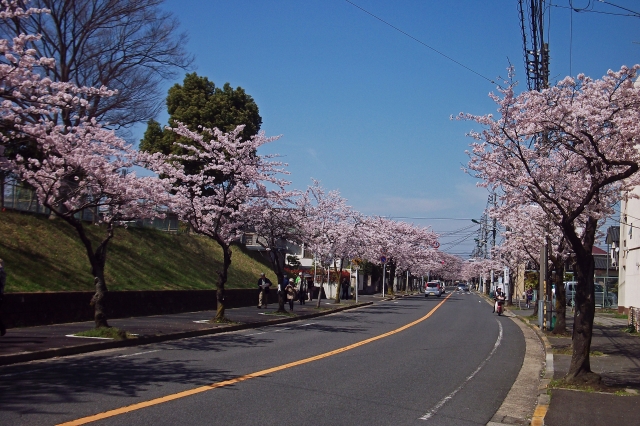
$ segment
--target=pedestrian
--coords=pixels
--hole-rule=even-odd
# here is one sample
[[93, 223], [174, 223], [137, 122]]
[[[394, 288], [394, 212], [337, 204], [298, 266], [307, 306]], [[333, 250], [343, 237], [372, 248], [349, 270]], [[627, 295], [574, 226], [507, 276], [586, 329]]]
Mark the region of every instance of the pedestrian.
[[297, 286], [298, 296], [298, 300], [300, 305], [304, 305], [306, 301], [307, 295], [306, 296], [307, 290], [307, 284], [306, 280], [302, 277], [302, 273], [300, 273], [299, 276], [299, 280], [297, 280], [298, 284]]
[[293, 311], [293, 307], [296, 296], [295, 283], [293, 278], [290, 278], [288, 283], [284, 290], [287, 298], [288, 304], [289, 302], [290, 311]]
[[347, 299], [348, 299], [349, 280], [347, 278], [343, 278], [341, 286], [342, 290], [341, 298], [346, 300]]
[[269, 289], [272, 284], [270, 280], [266, 278], [265, 273], [261, 273], [257, 284], [259, 289], [260, 289], [258, 305], [257, 308], [267, 308], [268, 304], [268, 297]]
[[0, 336], [4, 336], [6, 333], [6, 328], [2, 320], [1, 316], [2, 310], [1, 310], [3, 302], [4, 297], [4, 293], [6, 281], [6, 272], [4, 268], [4, 261], [0, 258]]
[[532, 288], [529, 287], [526, 292], [526, 308], [529, 309], [530, 307], [533, 296], [533, 292]]

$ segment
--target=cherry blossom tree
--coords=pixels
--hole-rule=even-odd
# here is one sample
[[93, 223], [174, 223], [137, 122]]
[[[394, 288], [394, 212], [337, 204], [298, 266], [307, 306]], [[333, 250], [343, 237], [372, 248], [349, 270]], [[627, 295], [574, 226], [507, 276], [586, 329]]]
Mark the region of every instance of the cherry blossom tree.
[[[30, 136], [21, 131], [21, 126], [28, 124], [39, 124], [44, 120], [56, 124], [86, 108], [88, 104], [87, 97], [99, 98], [111, 96], [114, 92], [105, 88], [79, 87], [71, 83], [55, 82], [41, 75], [42, 70], [55, 69], [56, 64], [54, 59], [38, 55], [37, 50], [30, 46], [39, 43], [41, 36], [37, 34], [27, 34], [21, 33], [11, 40], [0, 39], [0, 124], [0, 206], [4, 205], [4, 180], [12, 172], [10, 161], [18, 155], [27, 158], [37, 155], [37, 144]], [[0, 4], [0, 21], [8, 21], [17, 22], [47, 12], [47, 10], [32, 8], [23, 9], [18, 1], [5, 1]]]
[[[436, 246], [438, 236], [428, 228], [418, 227], [412, 224], [381, 217], [371, 217], [367, 225], [371, 230], [366, 258], [373, 263], [379, 263], [381, 255], [386, 254], [390, 277], [396, 277], [397, 273], [403, 274], [407, 272], [430, 270], [435, 267], [438, 256], [437, 251], [433, 248]], [[388, 288], [390, 293], [394, 292], [392, 283]]]
[[[304, 210], [300, 205], [300, 194], [295, 191], [273, 191], [267, 196], [254, 198], [242, 207], [242, 216], [244, 220], [244, 230], [250, 230], [257, 235], [256, 242], [265, 249], [269, 257], [269, 261], [280, 285], [284, 281], [285, 265], [287, 248], [291, 243], [300, 245], [305, 242], [303, 228]], [[283, 292], [278, 291], [278, 312], [285, 312], [285, 300]]]
[[[313, 184], [304, 193], [301, 199], [301, 208], [305, 211], [304, 230], [309, 248], [316, 253], [324, 266], [329, 267], [332, 262], [336, 271], [338, 260], [340, 263], [340, 273], [345, 261], [353, 252], [352, 248], [357, 238], [356, 226], [359, 220], [359, 215], [347, 203], [337, 190], [326, 192], [319, 182], [314, 180]], [[336, 291], [336, 303], [340, 303], [340, 292]], [[320, 297], [318, 297], [317, 306], [320, 307]], [[338, 287], [340, 284], [340, 274], [338, 278]]]
[[[143, 164], [136, 151], [111, 131], [103, 129], [95, 123], [86, 123], [70, 129], [60, 125], [51, 127], [48, 122], [41, 125], [30, 125], [20, 126], [20, 131], [37, 142], [38, 158], [23, 159], [19, 154], [14, 161], [14, 170], [21, 179], [33, 187], [40, 203], [75, 229], [86, 251], [91, 267], [96, 292], [91, 302], [94, 306], [96, 327], [108, 327], [105, 305], [107, 290], [104, 274], [108, 244], [114, 235], [114, 226], [127, 221], [154, 217], [163, 215], [158, 209], [166, 200], [166, 190], [157, 177], [139, 177], [133, 172], [128, 172], [132, 166]], [[106, 235], [96, 244], [87, 233], [82, 215], [86, 210], [94, 214], [94, 221], [103, 224]]]
[[[503, 243], [496, 248], [496, 258], [500, 259], [513, 271], [519, 264], [528, 263], [539, 264], [541, 247], [546, 244], [549, 260], [555, 273], [552, 280], [549, 274], [544, 278], [548, 284], [546, 290], [548, 299], [552, 298], [551, 285], [552, 281], [555, 286], [555, 292], [556, 302], [555, 309], [557, 321], [553, 330], [553, 334], [564, 334], [566, 330], [566, 294], [564, 286], [564, 275], [565, 265], [571, 255], [568, 245], [560, 228], [551, 225], [547, 219], [543, 210], [535, 204], [528, 205], [503, 205], [491, 210], [488, 214], [497, 219], [505, 228]], [[537, 304], [533, 307], [537, 314]]]
[[601, 80], [593, 80], [583, 75], [576, 78], [567, 77], [553, 87], [538, 92], [530, 91], [516, 95], [513, 80], [500, 90], [500, 95], [491, 95], [498, 106], [499, 117], [461, 114], [460, 118], [474, 121], [486, 127], [483, 131], [469, 134], [478, 141], [473, 143], [469, 171], [482, 181], [482, 185], [503, 190], [502, 203], [509, 205], [520, 205], [534, 203], [540, 206], [551, 223], [561, 230], [576, 259], [576, 311], [574, 320], [572, 361], [566, 380], [573, 382], [599, 381], [600, 377], [591, 371], [589, 357], [595, 308], [594, 267], [592, 252], [599, 221], [611, 213], [614, 205], [626, 191], [638, 184], [640, 125], [640, 92], [632, 83], [639, 67], [635, 66], [631, 68], [623, 67], [618, 71], [609, 71]]
[[[104, 129], [97, 122], [78, 119], [73, 127], [64, 118], [76, 116], [88, 105], [81, 95], [108, 96], [113, 93], [105, 88], [86, 88], [67, 83], [56, 83], [39, 75], [38, 69], [55, 67], [55, 61], [49, 58], [39, 57], [35, 49], [25, 47], [39, 40], [39, 36], [22, 34], [11, 40], [0, 39], [0, 49], [3, 53], [0, 65], [0, 122], [2, 138], [0, 166], [5, 173], [13, 173], [33, 188], [40, 203], [75, 229], [84, 246], [91, 266], [96, 292], [91, 302], [94, 306], [96, 327], [108, 327], [105, 305], [107, 290], [104, 275], [108, 244], [114, 234], [114, 226], [125, 221], [161, 215], [156, 208], [165, 199], [166, 192], [157, 178], [150, 177], [140, 178], [127, 170], [143, 162], [138, 153], [112, 132]], [[35, 9], [22, 10], [16, 2], [3, 1], [0, 19], [18, 20], [46, 11]], [[96, 243], [87, 234], [82, 216], [84, 211], [93, 211], [95, 221], [104, 224], [105, 236]]]
[[271, 160], [276, 156], [256, 154], [258, 148], [278, 138], [269, 138], [262, 132], [244, 141], [241, 137], [244, 126], [239, 126], [232, 132], [224, 133], [217, 129], [201, 128], [199, 132], [193, 132], [181, 123], [177, 127], [170, 129], [186, 140], [189, 144], [177, 144], [187, 153], [170, 155], [154, 164], [153, 168], [172, 189], [173, 195], [169, 204], [170, 208], [197, 233], [211, 238], [222, 248], [223, 254], [222, 266], [217, 272], [217, 310], [215, 321], [220, 322], [225, 321], [225, 287], [232, 256], [231, 243], [239, 237], [245, 222], [243, 215], [242, 206], [252, 198], [268, 197], [270, 193], [266, 185], [271, 184], [277, 188], [284, 189], [286, 182], [276, 176], [283, 172], [282, 163]]

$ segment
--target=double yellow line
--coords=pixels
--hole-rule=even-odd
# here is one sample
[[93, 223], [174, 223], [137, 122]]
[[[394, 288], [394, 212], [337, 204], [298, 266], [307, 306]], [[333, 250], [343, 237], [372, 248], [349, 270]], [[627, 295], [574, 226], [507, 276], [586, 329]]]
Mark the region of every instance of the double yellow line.
[[58, 426], [72, 426], [81, 425], [157, 405], [215, 389], [235, 384], [290, 368], [319, 360], [345, 352], [401, 332], [429, 318], [438, 309], [442, 306], [453, 293], [449, 295], [424, 316], [414, 321], [394, 330], [355, 343], [344, 347], [307, 358], [234, 378], [229, 380], [219, 382], [185, 391], [153, 399], [143, 402], [89, 416], [59, 424]]

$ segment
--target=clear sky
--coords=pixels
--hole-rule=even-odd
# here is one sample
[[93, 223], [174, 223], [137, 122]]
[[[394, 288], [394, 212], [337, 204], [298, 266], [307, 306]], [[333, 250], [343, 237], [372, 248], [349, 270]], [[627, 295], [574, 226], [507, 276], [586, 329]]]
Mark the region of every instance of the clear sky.
[[[526, 89], [520, 22], [516, 0], [352, 0], [357, 5], [473, 70], [464, 68], [369, 15], [345, 0], [165, 0], [164, 8], [174, 13], [189, 36], [186, 49], [195, 55], [195, 71], [221, 86], [226, 82], [244, 88], [257, 102], [267, 136], [282, 135], [267, 151], [281, 154], [288, 164], [293, 188], [304, 189], [315, 177], [328, 189], [338, 189], [354, 208], [363, 213], [390, 216], [431, 227], [442, 234], [442, 250], [467, 257], [472, 250], [477, 226], [468, 219], [481, 217], [489, 194], [460, 169], [469, 159], [464, 152], [471, 140], [464, 135], [474, 127], [472, 123], [451, 121], [449, 117], [463, 111], [482, 115], [496, 110], [487, 95], [497, 87], [489, 81], [505, 75], [510, 62], [514, 67], [522, 88]], [[639, 0], [572, 0], [573, 12], [569, 0], [554, 0], [549, 7], [550, 21], [544, 23], [549, 36], [552, 83], [570, 74], [584, 73], [597, 79], [609, 70], [640, 62], [640, 17], [622, 16], [640, 11]], [[167, 116], [157, 117], [165, 125]]]

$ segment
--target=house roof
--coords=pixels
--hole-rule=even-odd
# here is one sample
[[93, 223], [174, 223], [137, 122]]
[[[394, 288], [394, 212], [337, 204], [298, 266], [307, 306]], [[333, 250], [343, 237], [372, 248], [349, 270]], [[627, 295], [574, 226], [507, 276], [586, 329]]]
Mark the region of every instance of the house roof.
[[[599, 270], [606, 270], [607, 268], [607, 261], [608, 259], [606, 257], [594, 256], [594, 269]], [[613, 267], [610, 262], [609, 265], [609, 269], [610, 269], [614, 268]]]
[[620, 226], [610, 226], [607, 230], [607, 232], [606, 243], [611, 245], [613, 243], [619, 244], [620, 238]]
[[592, 254], [595, 255], [607, 255], [607, 253], [605, 250], [598, 248], [600, 247], [593, 246], [592, 250]]

